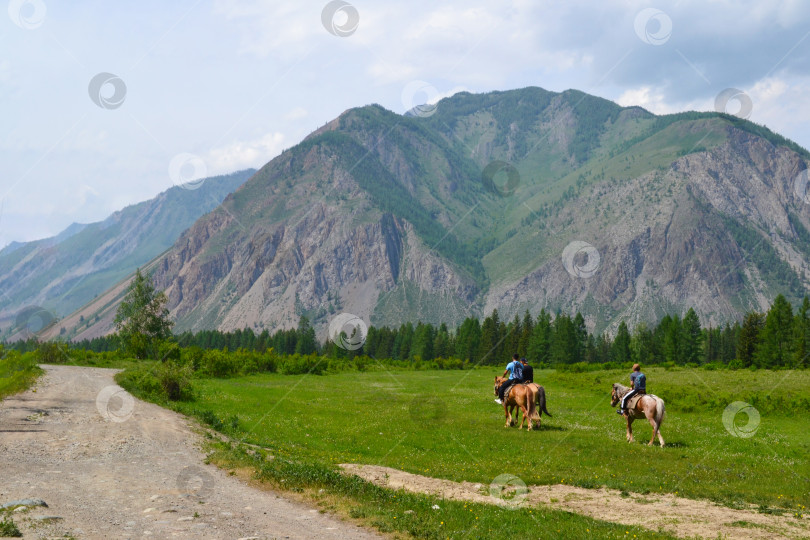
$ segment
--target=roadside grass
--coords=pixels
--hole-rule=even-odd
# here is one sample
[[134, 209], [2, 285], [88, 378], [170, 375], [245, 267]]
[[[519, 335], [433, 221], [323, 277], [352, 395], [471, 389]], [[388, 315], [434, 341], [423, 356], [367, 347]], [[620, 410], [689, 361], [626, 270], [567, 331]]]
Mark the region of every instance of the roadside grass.
[[15, 523], [10, 515], [3, 516], [0, 512], [0, 537], [22, 537], [23, 535]]
[[[693, 498], [706, 498], [731, 507], [743, 508], [755, 505], [790, 514], [803, 514], [810, 500], [810, 441], [807, 437], [806, 410], [788, 409], [785, 415], [765, 408], [751, 437], [735, 436], [725, 427], [721, 405], [727, 400], [756, 399], [769, 404], [769, 396], [791, 393], [799, 400], [810, 394], [810, 372], [716, 371], [647, 369], [650, 390], [667, 401], [668, 412], [662, 428], [667, 448], [647, 447], [651, 426], [638, 420], [634, 425], [636, 444], [626, 443], [624, 422], [609, 405], [609, 385], [628, 377], [626, 372], [606, 371], [584, 373], [536, 372], [536, 379], [546, 388], [551, 419], [544, 415], [541, 429], [532, 432], [505, 429], [502, 408], [492, 403], [492, 370], [350, 373], [315, 376], [254, 375], [227, 379], [194, 379], [194, 401], [160, 403], [193, 416], [235, 438], [265, 448], [278, 458], [295, 462], [379, 464], [433, 477], [490, 484], [499, 474], [513, 474], [528, 484], [571, 484], [586, 488], [607, 487], [630, 493], [670, 493]], [[722, 394], [717, 402], [687, 413], [691, 401]], [[139, 395], [137, 381], [127, 380], [127, 372], [119, 375], [119, 384]], [[731, 427], [746, 428], [747, 414], [733, 416]]]
[[6, 351], [4, 356], [0, 360], [0, 400], [9, 396], [23, 391], [29, 388], [43, 372], [37, 365], [35, 360], [31, 354], [22, 355], [15, 351]]
[[675, 538], [665, 533], [614, 524], [567, 512], [539, 507], [513, 509], [490, 505], [446, 500], [438, 497], [382, 488], [357, 477], [341, 474], [333, 466], [312, 460], [306, 462], [280, 458], [268, 459], [264, 452], [249, 453], [242, 445], [218, 441], [213, 443], [209, 460], [226, 470], [248, 468], [253, 471], [253, 478], [276, 489], [292, 492], [316, 504], [323, 511], [333, 512], [347, 516], [358, 523], [398, 537], [410, 537], [438, 540], [447, 538], [486, 539], [497, 537], [529, 537], [542, 539], [619, 538]]

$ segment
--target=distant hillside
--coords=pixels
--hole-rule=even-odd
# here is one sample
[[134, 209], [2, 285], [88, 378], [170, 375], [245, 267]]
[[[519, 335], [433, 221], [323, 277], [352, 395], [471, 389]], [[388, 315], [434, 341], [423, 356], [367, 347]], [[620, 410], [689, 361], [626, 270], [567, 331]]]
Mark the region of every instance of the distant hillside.
[[32, 306], [40, 307], [46, 318], [61, 317], [74, 311], [111, 287], [132, 272], [170, 247], [184, 231], [199, 218], [219, 205], [226, 196], [237, 188], [256, 171], [246, 170], [228, 175], [208, 178], [196, 189], [172, 188], [147, 201], [124, 208], [101, 222], [86, 224], [74, 223], [54, 237], [26, 243], [15, 242], [0, 251], [0, 321], [3, 336], [8, 337], [13, 333], [17, 318], [26, 316]]
[[[738, 319], [745, 310], [764, 309], [778, 292], [795, 301], [807, 291], [810, 262], [810, 207], [794, 190], [794, 178], [807, 167], [808, 151], [763, 127], [729, 115], [696, 112], [659, 116], [572, 90], [559, 93], [527, 88], [479, 95], [461, 93], [440, 101], [433, 115], [417, 110], [404, 117], [374, 105], [349, 110], [267, 164], [212, 212], [195, 222], [153, 266], [158, 287], [166, 289], [178, 329], [291, 328], [302, 314], [309, 316], [322, 334], [332, 315], [346, 310], [373, 324], [398, 325], [406, 320], [457, 323], [470, 314], [480, 316], [497, 308], [502, 320], [527, 310], [582, 311], [590, 330], [614, 329], [620, 320], [635, 324], [694, 307], [706, 325]], [[102, 326], [87, 331], [97, 334], [110, 329]]]

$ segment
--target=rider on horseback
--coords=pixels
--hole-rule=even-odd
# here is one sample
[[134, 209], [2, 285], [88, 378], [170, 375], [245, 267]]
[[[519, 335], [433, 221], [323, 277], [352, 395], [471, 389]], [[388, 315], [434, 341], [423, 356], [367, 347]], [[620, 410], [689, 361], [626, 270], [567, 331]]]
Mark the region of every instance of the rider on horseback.
[[631, 382], [631, 390], [622, 398], [620, 407], [617, 411], [618, 414], [623, 415], [627, 413], [626, 405], [634, 395], [642, 394], [646, 394], [646, 376], [641, 372], [639, 364], [633, 364], [633, 371], [630, 376]]
[[523, 364], [519, 361], [519, 356], [516, 352], [513, 356], [513, 360], [507, 365], [503, 375], [505, 377], [509, 374], [509, 379], [500, 386], [499, 391], [499, 398], [495, 399], [495, 402], [499, 404], [503, 404], [503, 400], [506, 392], [512, 385], [522, 382], [523, 372]]
[[522, 373], [522, 382], [526, 384], [533, 382], [533, 368], [528, 363], [526, 357], [521, 357], [520, 360], [523, 366]]

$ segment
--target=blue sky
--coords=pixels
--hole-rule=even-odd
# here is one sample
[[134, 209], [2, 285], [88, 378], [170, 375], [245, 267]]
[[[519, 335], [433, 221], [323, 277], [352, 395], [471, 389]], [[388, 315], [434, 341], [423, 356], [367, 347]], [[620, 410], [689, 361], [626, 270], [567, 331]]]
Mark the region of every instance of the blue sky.
[[[751, 99], [750, 118], [810, 148], [810, 1], [744, 2], [526, 1], [366, 2], [230, 0], [122, 3], [42, 0], [11, 0], [0, 22], [0, 245], [54, 235], [71, 223], [100, 220], [123, 206], [149, 198], [183, 180], [260, 166], [348, 108], [376, 102], [396, 112], [463, 90], [478, 92], [536, 86], [556, 91], [575, 88], [628, 105], [641, 105], [656, 113], [715, 109], [715, 99], [725, 88], [737, 88]], [[92, 99], [88, 85], [101, 72], [100, 89]], [[323, 11], [334, 10], [333, 25], [324, 25]], [[736, 113], [740, 103], [732, 99], [727, 110]]]

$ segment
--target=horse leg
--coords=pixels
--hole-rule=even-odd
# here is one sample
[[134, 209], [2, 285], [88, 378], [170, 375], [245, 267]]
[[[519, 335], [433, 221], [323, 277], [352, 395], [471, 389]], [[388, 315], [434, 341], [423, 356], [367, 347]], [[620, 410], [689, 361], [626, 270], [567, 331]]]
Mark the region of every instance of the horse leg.
[[634, 442], [632, 431], [632, 421], [629, 410], [627, 416], [627, 441], [630, 443]]
[[506, 421], [505, 422], [505, 426], [503, 426], [507, 428], [510, 427], [511, 421], [511, 416], [509, 412], [508, 405], [505, 400], [503, 405], [504, 407], [505, 417]]
[[660, 426], [659, 424], [656, 428], [656, 432], [659, 439], [660, 445], [662, 449], [665, 445], [665, 442], [660, 432]]
[[[526, 406], [523, 412], [524, 419], [528, 422], [527, 431], [531, 431], [533, 428], [532, 422], [533, 420], [533, 410], [534, 396], [531, 392], [527, 387], [525, 396]], [[521, 424], [522, 427], [522, 421]]]
[[654, 442], [658, 428], [655, 419], [655, 409], [651, 412], [645, 412], [647, 418], [649, 422], [652, 427], [652, 435], [650, 440], [647, 446], [653, 446]]

